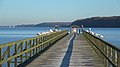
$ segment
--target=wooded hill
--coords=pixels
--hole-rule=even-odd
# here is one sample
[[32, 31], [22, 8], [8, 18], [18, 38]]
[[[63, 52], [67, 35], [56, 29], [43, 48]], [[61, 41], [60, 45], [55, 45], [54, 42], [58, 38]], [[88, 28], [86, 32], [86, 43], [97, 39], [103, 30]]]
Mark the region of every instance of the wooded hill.
[[35, 24], [27, 25], [22, 24], [24, 25], [18, 25], [14, 27], [55, 27], [56, 25], [60, 27], [70, 27], [70, 26], [72, 22], [44, 22], [46, 23], [41, 23], [34, 25]]
[[84, 27], [105, 27], [103, 28], [108, 27], [120, 27], [120, 16], [114, 16], [110, 17], [95, 17], [83, 19], [79, 19], [71, 23], [73, 24], [70, 25], [78, 25], [79, 26], [84, 25]]

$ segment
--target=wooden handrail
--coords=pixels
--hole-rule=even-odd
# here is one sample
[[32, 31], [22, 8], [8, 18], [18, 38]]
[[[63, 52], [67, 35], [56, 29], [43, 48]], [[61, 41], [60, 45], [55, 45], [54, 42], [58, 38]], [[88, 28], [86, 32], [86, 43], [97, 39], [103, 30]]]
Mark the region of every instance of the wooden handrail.
[[100, 58], [101, 60], [105, 65], [105, 67], [112, 67], [110, 66], [115, 67], [120, 67], [120, 49], [105, 41], [91, 34], [90, 33], [83, 30], [82, 31], [84, 36], [91, 45]]
[[[51, 45], [58, 40], [68, 34], [68, 31], [66, 30], [64, 31], [55, 32], [48, 34], [44, 34], [46, 35], [39, 36], [32, 38], [30, 38], [23, 40], [18, 41], [5, 44], [1, 45], [0, 46], [0, 67], [2, 67], [3, 64], [7, 62], [7, 66], [10, 67], [13, 62], [13, 58], [14, 60], [14, 65], [15, 67], [19, 65], [16, 63], [20, 62], [20, 64], [27, 60], [31, 57], [33, 56], [44, 49]], [[23, 58], [26, 58], [24, 61]], [[20, 58], [19, 60], [16, 58]]]

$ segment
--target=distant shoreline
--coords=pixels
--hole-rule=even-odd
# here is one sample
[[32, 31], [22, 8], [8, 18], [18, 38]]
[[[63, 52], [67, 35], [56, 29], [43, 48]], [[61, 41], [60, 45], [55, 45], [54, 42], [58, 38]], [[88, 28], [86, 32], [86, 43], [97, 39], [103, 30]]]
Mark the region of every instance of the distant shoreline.
[[70, 27], [75, 25], [79, 27], [81, 27], [82, 24], [85, 28], [120, 28], [120, 16], [111, 16], [109, 17], [94, 17], [83, 19], [78, 19], [72, 22], [47, 22], [36, 24], [25, 24], [13, 26], [0, 26], [0, 28], [7, 28], [22, 27], [52, 27], [52, 28], [56, 26], [66, 28], [66, 27]]
[[[120, 27], [83, 27], [86, 28], [120, 28]], [[0, 25], [0, 28], [22, 28], [20, 27], [1, 27]], [[61, 28], [71, 28], [69, 27], [58, 27]], [[28, 27], [26, 27], [26, 28], [30, 28]], [[52, 28], [54, 27], [49, 27]], [[79, 28], [81, 28], [80, 26]], [[38, 26], [38, 28], [39, 28], [39, 27]], [[24, 28], [25, 28], [25, 27], [24, 27]]]

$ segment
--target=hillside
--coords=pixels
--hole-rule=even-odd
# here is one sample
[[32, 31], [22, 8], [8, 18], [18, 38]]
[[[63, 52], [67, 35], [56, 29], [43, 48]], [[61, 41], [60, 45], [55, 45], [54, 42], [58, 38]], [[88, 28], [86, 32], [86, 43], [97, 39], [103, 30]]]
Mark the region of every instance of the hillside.
[[24, 25], [18, 25], [14, 27], [55, 27], [53, 26], [58, 25], [60, 27], [69, 27], [73, 25], [78, 25], [79, 26], [84, 25], [84, 27], [102, 27], [106, 28], [110, 27], [119, 28], [120, 26], [120, 16], [112, 16], [110, 17], [94, 17], [83, 19], [79, 19], [75, 21], [71, 22], [49, 22], [41, 23], [34, 25], [35, 24], [27, 25], [22, 24]]
[[71, 24], [71, 22], [47, 22], [45, 23], [41, 23], [34, 26], [37, 27], [55, 27], [53, 26], [58, 25], [60, 27], [69, 27]]
[[78, 25], [79, 26], [84, 25], [84, 27], [120, 27], [120, 16], [114, 16], [110, 17], [95, 17], [84, 19], [79, 19], [73, 22], [71, 25]]
[[55, 27], [53, 26], [58, 25], [60, 27], [70, 27], [71, 23], [72, 22], [44, 22], [46, 23], [41, 23], [34, 25], [35, 24], [27, 25], [22, 24], [24, 25], [18, 25], [14, 27]]

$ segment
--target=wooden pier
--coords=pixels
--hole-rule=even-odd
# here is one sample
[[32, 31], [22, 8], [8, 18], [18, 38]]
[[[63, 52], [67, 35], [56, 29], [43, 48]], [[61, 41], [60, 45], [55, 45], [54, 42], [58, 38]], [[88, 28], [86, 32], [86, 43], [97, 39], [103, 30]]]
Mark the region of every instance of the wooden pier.
[[29, 63], [23, 64], [22, 66], [20, 65], [22, 67], [24, 66], [29, 67], [104, 67], [104, 66], [99, 59], [97, 55], [91, 47], [87, 41], [84, 41], [86, 40], [82, 37], [84, 36], [79, 35], [73, 36], [73, 34], [69, 34], [71, 35], [68, 35], [64, 38], [56, 43], [50, 48], [41, 55], [39, 56], [35, 59]]
[[[66, 31], [55, 32], [47, 35], [38, 36], [34, 38], [31, 38], [24, 40], [19, 41], [6, 44], [2, 45], [0, 45], [0, 67], [120, 67], [119, 65], [120, 59], [119, 49], [112, 46], [108, 43], [107, 43], [96, 37], [88, 33], [83, 30], [83, 32], [82, 34], [72, 33], [68, 35], [68, 32]], [[107, 46], [107, 47], [105, 46], [106, 44]]]

